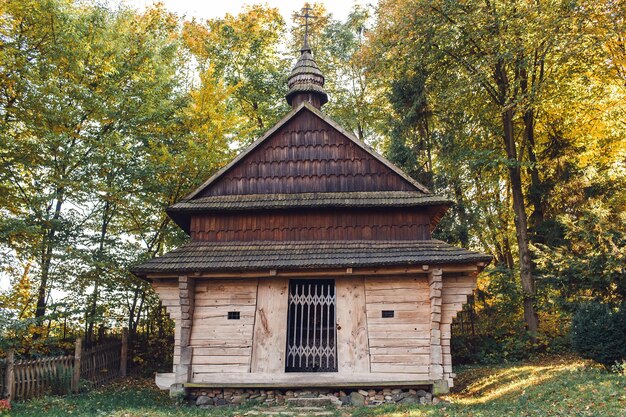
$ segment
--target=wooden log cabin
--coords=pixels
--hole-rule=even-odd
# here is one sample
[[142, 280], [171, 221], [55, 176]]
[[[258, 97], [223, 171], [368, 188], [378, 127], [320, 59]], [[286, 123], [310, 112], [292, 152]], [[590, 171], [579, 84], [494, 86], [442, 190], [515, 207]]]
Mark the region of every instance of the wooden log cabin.
[[324, 90], [324, 79], [306, 42], [288, 81], [287, 102], [294, 108], [267, 133], [187, 197], [168, 209], [168, 214], [191, 238], [189, 243], [134, 268], [133, 273], [149, 281], [175, 323], [173, 372], [157, 375], [158, 386], [215, 387], [341, 387], [430, 386], [443, 393], [454, 383], [450, 349], [451, 323], [475, 287], [477, 275], [491, 257], [431, 239], [431, 234], [451, 202], [434, 194], [356, 138], [321, 111], [328, 98]]

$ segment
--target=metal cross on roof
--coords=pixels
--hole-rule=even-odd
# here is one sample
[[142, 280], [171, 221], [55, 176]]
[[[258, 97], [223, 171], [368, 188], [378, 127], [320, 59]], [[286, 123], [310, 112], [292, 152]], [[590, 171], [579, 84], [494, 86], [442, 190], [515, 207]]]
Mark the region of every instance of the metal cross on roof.
[[305, 3], [304, 7], [302, 9], [302, 13], [301, 15], [297, 15], [297, 17], [302, 18], [305, 20], [305, 27], [304, 44], [303, 49], [309, 49], [308, 42], [308, 35], [309, 19], [313, 19], [317, 18], [317, 16], [311, 15], [309, 12], [313, 10], [310, 6], [310, 4], [309, 3]]

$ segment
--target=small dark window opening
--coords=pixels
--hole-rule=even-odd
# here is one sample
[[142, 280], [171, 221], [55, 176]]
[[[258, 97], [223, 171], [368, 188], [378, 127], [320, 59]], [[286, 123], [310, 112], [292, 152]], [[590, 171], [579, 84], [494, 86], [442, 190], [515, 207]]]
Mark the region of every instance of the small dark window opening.
[[394, 318], [394, 310], [383, 310], [382, 313], [382, 318]]
[[232, 312], [228, 312], [228, 319], [231, 320], [239, 320], [240, 318], [240, 312], [238, 311], [230, 311]]

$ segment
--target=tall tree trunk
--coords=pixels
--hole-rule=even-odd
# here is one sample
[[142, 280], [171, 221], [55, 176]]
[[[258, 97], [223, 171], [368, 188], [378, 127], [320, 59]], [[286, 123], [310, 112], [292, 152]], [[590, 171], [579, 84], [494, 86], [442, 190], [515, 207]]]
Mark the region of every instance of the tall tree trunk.
[[133, 340], [135, 335], [134, 334], [134, 330], [135, 314], [137, 307], [137, 303], [139, 299], [139, 293], [141, 289], [138, 285], [134, 290], [132, 301], [132, 303], [129, 309], [128, 327], [129, 331], [129, 340]]
[[455, 198], [457, 202], [455, 208], [458, 214], [461, 225], [461, 232], [459, 236], [459, 240], [462, 247], [467, 248], [469, 247], [469, 221], [465, 204], [464, 197], [461, 187], [458, 180], [453, 184]]
[[511, 270], [515, 269], [514, 268], [514, 260], [512, 251], [508, 236], [505, 234], [503, 238], [503, 246], [504, 256], [506, 261], [505, 263], [507, 267]]
[[[55, 243], [55, 239], [57, 228], [57, 223], [60, 219], [62, 207], [64, 202], [64, 188], [58, 188], [56, 192], [56, 201], [53, 215], [47, 230], [44, 235], [42, 243], [41, 267], [40, 282], [37, 294], [37, 300], [35, 316], [36, 319], [41, 319], [45, 316], [46, 312], [48, 289], [48, 285], [51, 265]], [[33, 335], [34, 339], [40, 336], [36, 331]]]
[[[527, 198], [533, 209], [530, 218], [530, 222], [533, 240], [542, 241], [541, 237], [538, 234], [538, 229], [544, 219], [543, 201], [541, 181], [537, 161], [535, 146], [535, 110], [527, 104], [522, 117], [524, 126], [523, 133], [524, 141], [524, 145], [528, 150], [528, 156], [530, 164], [529, 170], [531, 181]], [[544, 74], [543, 69], [543, 63], [538, 62], [538, 52], [535, 50], [533, 64], [530, 77], [527, 67], [526, 61], [522, 55], [518, 59], [517, 65], [520, 69], [517, 75], [519, 79], [519, 84], [522, 94], [530, 100], [531, 91], [537, 84], [542, 82]]]
[[530, 165], [529, 169], [531, 182], [528, 195], [528, 199], [534, 209], [530, 217], [533, 233], [534, 240], [542, 243], [544, 239], [538, 235], [538, 229], [544, 220], [544, 215], [542, 189], [542, 185], [539, 173], [535, 148], [534, 121], [534, 114], [533, 110], [529, 109], [525, 111], [523, 118], [524, 124], [524, 134], [525, 140], [528, 150], [528, 154]]
[[104, 256], [104, 250], [108, 226], [111, 220], [113, 211], [111, 203], [107, 200], [103, 208], [102, 219], [98, 250], [96, 256], [96, 265], [94, 269], [94, 288], [90, 298], [90, 305], [87, 314], [87, 329], [85, 339], [88, 346], [92, 341], [95, 318], [97, 314], [97, 305], [98, 301], [102, 269], [102, 263]]
[[538, 318], [535, 308], [535, 297], [536, 293], [529, 247], [528, 232], [528, 224], [522, 187], [521, 170], [518, 159], [513, 131], [513, 110], [509, 107], [504, 110], [502, 117], [505, 146], [509, 163], [508, 169], [510, 178], [516, 229], [519, 253], [520, 275], [523, 295], [524, 317], [527, 329], [533, 336], [538, 332]]

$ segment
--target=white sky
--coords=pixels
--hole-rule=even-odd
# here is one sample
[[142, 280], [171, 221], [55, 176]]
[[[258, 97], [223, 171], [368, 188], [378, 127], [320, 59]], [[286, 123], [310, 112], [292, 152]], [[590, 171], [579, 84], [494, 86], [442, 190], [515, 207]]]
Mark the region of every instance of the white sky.
[[[195, 17], [199, 19], [206, 19], [225, 16], [226, 12], [235, 15], [239, 13], [244, 5], [249, 4], [267, 4], [272, 7], [277, 7], [287, 23], [291, 23], [291, 16], [293, 11], [301, 9], [304, 5], [304, 0], [200, 0], [161, 0], [167, 9], [179, 15], [183, 15], [188, 19]], [[345, 20], [354, 4], [377, 4], [379, 0], [319, 0], [315, 1], [311, 0], [310, 3], [322, 3], [326, 8], [336, 19]], [[130, 5], [141, 8], [154, 3], [154, 0], [126, 0], [125, 2]]]

